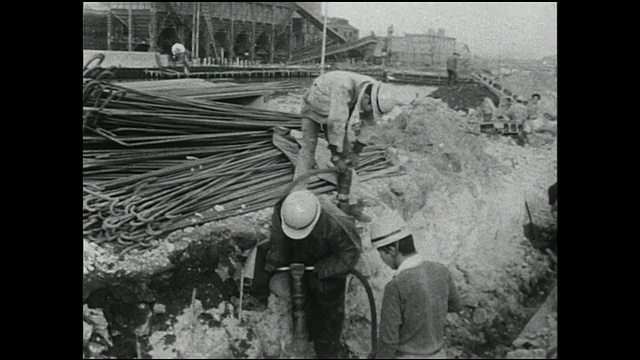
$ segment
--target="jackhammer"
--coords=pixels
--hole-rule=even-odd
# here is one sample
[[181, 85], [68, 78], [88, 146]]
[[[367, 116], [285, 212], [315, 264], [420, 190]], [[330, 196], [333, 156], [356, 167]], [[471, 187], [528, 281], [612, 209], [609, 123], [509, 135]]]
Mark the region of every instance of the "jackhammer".
[[[314, 270], [314, 266], [306, 266], [300, 263], [293, 263], [288, 266], [278, 268], [277, 271], [289, 271], [291, 277], [291, 281], [290, 285], [291, 289], [292, 311], [293, 317], [293, 339], [294, 347], [307, 341], [308, 337], [308, 332], [304, 308], [306, 303], [306, 296], [303, 285], [303, 278], [305, 271], [310, 271]], [[371, 340], [372, 352], [375, 352], [377, 348], [377, 317], [373, 293], [370, 285], [364, 275], [353, 268], [349, 273], [356, 277], [363, 285], [367, 294], [371, 315]]]

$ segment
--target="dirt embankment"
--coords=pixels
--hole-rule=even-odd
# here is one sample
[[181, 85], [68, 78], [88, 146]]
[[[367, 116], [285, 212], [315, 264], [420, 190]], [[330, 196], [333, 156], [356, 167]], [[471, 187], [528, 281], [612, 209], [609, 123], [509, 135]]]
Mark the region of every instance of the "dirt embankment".
[[[396, 147], [389, 150], [389, 157], [406, 168], [407, 175], [389, 179], [376, 179], [353, 185], [353, 198], [366, 201], [365, 215], [374, 217], [385, 208], [397, 209], [410, 224], [419, 253], [448, 266], [467, 305], [466, 311], [459, 315], [451, 315], [446, 330], [449, 356], [457, 358], [505, 357], [511, 345], [548, 291], [553, 277], [549, 270], [550, 260], [544, 252], [534, 249], [523, 233], [523, 226], [529, 222], [523, 202], [528, 201], [534, 221], [542, 226], [552, 223], [546, 197], [546, 188], [556, 181], [556, 142], [539, 147], [519, 147], [508, 139], [497, 140], [461, 132], [457, 123], [464, 120], [438, 99], [422, 98], [405, 108], [386, 126], [380, 127], [378, 140]], [[268, 236], [268, 210], [177, 232], [159, 248], [148, 254], [129, 255], [120, 262], [92, 244], [85, 247], [85, 300], [90, 308], [104, 310], [114, 346], [100, 355], [88, 352], [89, 345], [98, 341], [100, 334], [89, 335], [85, 347], [85, 356], [114, 357], [192, 358], [291, 358], [291, 315], [289, 301], [271, 295], [269, 309], [245, 308], [242, 324], [236, 319], [241, 269], [248, 248]], [[343, 341], [361, 358], [370, 352], [370, 316], [365, 291], [357, 280], [349, 281]], [[357, 223], [363, 234], [364, 250], [357, 268], [368, 277], [373, 288], [379, 320], [382, 291], [392, 274], [370, 245], [367, 224]]]

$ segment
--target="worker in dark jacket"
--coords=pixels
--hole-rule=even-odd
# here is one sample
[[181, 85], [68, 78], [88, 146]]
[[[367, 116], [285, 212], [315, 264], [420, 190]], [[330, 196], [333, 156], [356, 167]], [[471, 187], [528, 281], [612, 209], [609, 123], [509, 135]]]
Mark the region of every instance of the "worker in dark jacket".
[[361, 241], [353, 221], [335, 206], [329, 203], [321, 203], [315, 195], [307, 190], [293, 192], [276, 204], [273, 212], [270, 245], [266, 260], [265, 270], [272, 275], [279, 267], [287, 266], [293, 263], [301, 263], [315, 268], [311, 271], [306, 271], [303, 279], [306, 291], [306, 304], [305, 311], [309, 332], [309, 338], [314, 341], [314, 346], [318, 358], [341, 358], [342, 348], [339, 342], [343, 325], [346, 276], [355, 266], [359, 257]]
[[457, 83], [458, 77], [458, 61], [460, 57], [460, 55], [456, 52], [455, 51], [452, 55], [447, 58], [447, 67], [448, 81], [448, 85], [452, 85]]
[[374, 358], [419, 359], [447, 359], [444, 341], [444, 328], [447, 312], [462, 312], [463, 306], [451, 274], [443, 264], [428, 261], [416, 252], [412, 235], [401, 217], [395, 213], [391, 212], [382, 215], [372, 224], [371, 235], [372, 246], [376, 248], [385, 264], [397, 271], [393, 279], [385, 287], [382, 303], [378, 346]]
[[551, 206], [552, 210], [553, 211], [557, 211], [557, 182], [555, 183], [549, 187], [548, 191], [549, 205]]

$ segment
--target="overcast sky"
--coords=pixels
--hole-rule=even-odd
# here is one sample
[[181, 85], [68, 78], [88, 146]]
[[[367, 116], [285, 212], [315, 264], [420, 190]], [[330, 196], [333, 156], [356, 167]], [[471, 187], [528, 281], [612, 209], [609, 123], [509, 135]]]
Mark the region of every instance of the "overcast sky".
[[501, 52], [503, 57], [530, 59], [539, 59], [544, 56], [557, 54], [557, 16], [556, 3], [447, 3], [371, 2], [367, 3], [329, 2], [322, 5], [329, 5], [328, 12], [330, 17], [342, 17], [348, 19], [352, 25], [360, 30], [360, 38], [369, 35], [371, 31], [384, 36], [389, 25], [394, 25], [394, 35], [402, 35], [406, 33], [425, 33], [430, 28], [444, 28], [447, 36], [455, 37], [458, 41], [468, 44], [473, 54], [497, 57]]

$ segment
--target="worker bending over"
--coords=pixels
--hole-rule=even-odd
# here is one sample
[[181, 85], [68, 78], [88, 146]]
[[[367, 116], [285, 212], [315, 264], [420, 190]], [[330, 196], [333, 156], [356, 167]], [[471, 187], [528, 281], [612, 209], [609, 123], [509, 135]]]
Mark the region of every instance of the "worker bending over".
[[[331, 160], [338, 170], [338, 196], [339, 208], [348, 214], [349, 197], [353, 169], [358, 166], [360, 153], [369, 142], [371, 137], [371, 127], [379, 121], [382, 115], [392, 110], [399, 102], [394, 99], [390, 86], [377, 81], [371, 77], [344, 71], [333, 71], [324, 74], [315, 79], [303, 100], [302, 114], [302, 146], [299, 152], [294, 176], [294, 180], [315, 167], [315, 154], [318, 136], [321, 130], [324, 131], [332, 155]], [[307, 181], [300, 183], [296, 189], [306, 188]]]
[[180, 43], [175, 43], [172, 47], [172, 66], [178, 66], [182, 65], [184, 68], [185, 75], [189, 76], [190, 74], [189, 64], [188, 57], [188, 52], [184, 46]]
[[377, 249], [384, 263], [397, 271], [394, 277], [385, 287], [382, 303], [378, 345], [374, 358], [419, 359], [443, 359], [447, 358], [444, 346], [444, 328], [447, 312], [460, 312], [463, 307], [451, 274], [443, 264], [428, 261], [416, 252], [412, 235], [401, 217], [393, 212], [387, 212], [374, 221], [371, 231], [372, 246]]

